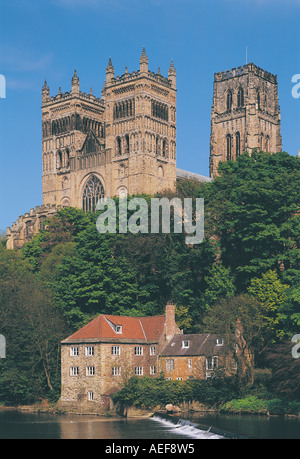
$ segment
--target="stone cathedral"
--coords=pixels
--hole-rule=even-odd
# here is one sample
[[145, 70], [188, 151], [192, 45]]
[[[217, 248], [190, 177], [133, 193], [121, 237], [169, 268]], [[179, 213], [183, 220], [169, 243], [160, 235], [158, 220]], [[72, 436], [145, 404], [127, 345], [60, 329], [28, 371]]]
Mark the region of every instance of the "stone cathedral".
[[160, 191], [175, 189], [176, 181], [186, 178], [193, 178], [200, 181], [212, 180], [216, 175], [219, 162], [237, 158], [243, 152], [257, 148], [270, 152], [281, 151], [280, 116], [277, 77], [252, 64], [215, 74], [211, 120], [210, 151], [210, 178], [176, 168], [176, 72], [172, 60], [167, 77], [162, 76], [159, 68], [157, 73], [149, 71], [147, 54], [144, 47], [140, 59], [139, 70], [129, 73], [126, 67], [123, 75], [115, 76], [111, 58], [106, 69], [106, 77], [100, 98], [95, 96], [91, 89], [89, 94], [82, 92], [76, 69], [71, 82], [71, 91], [63, 93], [60, 88], [57, 95], [50, 97], [50, 91], [46, 81], [42, 89], [42, 165], [43, 204], [32, 209], [20, 217], [7, 231], [7, 249], [19, 248], [44, 227], [44, 220], [62, 207], [69, 206], [80, 208], [85, 212], [94, 210], [99, 199], [103, 197], [134, 195], [143, 193], [152, 195]]

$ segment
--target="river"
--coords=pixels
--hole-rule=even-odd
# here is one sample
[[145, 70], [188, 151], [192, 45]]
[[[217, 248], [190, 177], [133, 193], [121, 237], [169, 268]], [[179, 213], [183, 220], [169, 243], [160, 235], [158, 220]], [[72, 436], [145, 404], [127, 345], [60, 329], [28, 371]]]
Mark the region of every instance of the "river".
[[133, 418], [129, 419], [111, 418], [102, 418], [97, 416], [79, 415], [59, 415], [43, 413], [31, 413], [14, 410], [1, 410], [0, 415], [0, 439], [104, 439], [108, 440], [115, 439], [130, 439], [135, 440], [144, 439], [159, 440], [186, 439], [207, 439], [226, 438], [226, 432], [230, 433], [232, 439], [241, 437], [261, 439], [300, 439], [300, 418], [293, 418], [237, 415], [203, 414], [195, 413], [187, 419], [182, 419], [178, 425], [178, 419], [168, 419], [157, 416], [150, 418]]

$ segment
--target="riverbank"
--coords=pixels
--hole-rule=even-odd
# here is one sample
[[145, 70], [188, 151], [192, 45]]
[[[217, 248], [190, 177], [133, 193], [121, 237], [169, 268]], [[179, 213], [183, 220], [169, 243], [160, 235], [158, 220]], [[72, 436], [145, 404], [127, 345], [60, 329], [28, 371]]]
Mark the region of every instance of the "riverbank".
[[58, 403], [50, 403], [47, 399], [31, 405], [12, 405], [8, 406], [0, 403], [0, 411], [16, 410], [21, 412], [36, 413], [44, 413], [58, 415], [92, 415], [108, 419], [116, 417], [120, 419], [129, 418], [150, 418], [156, 412], [177, 416], [185, 417], [197, 415], [215, 414], [244, 415], [264, 416], [268, 417], [275, 416], [283, 416], [289, 418], [300, 418], [300, 412], [298, 408], [300, 401], [288, 402], [284, 402], [280, 399], [262, 400], [254, 396], [250, 396], [243, 399], [236, 399], [226, 403], [219, 407], [210, 408], [202, 404], [193, 404], [188, 407], [186, 405], [182, 406], [167, 405], [166, 407], [159, 406], [148, 408], [129, 407], [122, 414], [116, 409], [96, 414], [71, 411], [58, 409]]

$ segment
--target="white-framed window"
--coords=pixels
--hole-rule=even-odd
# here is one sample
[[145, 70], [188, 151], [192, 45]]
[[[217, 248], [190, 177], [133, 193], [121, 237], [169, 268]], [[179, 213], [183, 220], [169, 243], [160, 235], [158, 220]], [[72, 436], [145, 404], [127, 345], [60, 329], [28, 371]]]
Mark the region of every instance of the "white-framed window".
[[216, 356], [212, 357], [207, 357], [206, 360], [206, 370], [213, 370], [217, 368], [218, 366], [218, 357]]
[[88, 401], [93, 401], [94, 399], [94, 395], [92, 391], [88, 391]]
[[156, 346], [150, 346], [150, 355], [152, 356], [156, 355]]
[[150, 366], [150, 375], [155, 375], [156, 373], [156, 366]]
[[166, 364], [166, 370], [169, 371], [174, 371], [174, 359], [167, 359]]
[[142, 376], [143, 374], [143, 367], [135, 367], [135, 375], [137, 375]]
[[120, 376], [121, 374], [121, 367], [112, 367], [112, 376]]
[[116, 325], [115, 328], [115, 332], [119, 334], [123, 333], [122, 332], [122, 326], [120, 325]]
[[223, 339], [224, 338], [217, 338], [216, 342], [217, 346], [222, 346], [224, 344]]
[[111, 350], [111, 354], [114, 355], [120, 355], [121, 351], [120, 353], [120, 346], [112, 346]]
[[183, 340], [182, 343], [182, 348], [189, 348], [189, 340]]
[[70, 367], [70, 376], [78, 376], [79, 372], [79, 367], [75, 366], [71, 366], [73, 367]]
[[193, 368], [192, 363], [192, 359], [188, 359], [188, 369], [192, 370], [191, 369]]
[[86, 376], [94, 376], [95, 374], [95, 367], [93, 366], [87, 366], [86, 369]]
[[177, 377], [177, 380], [182, 381], [184, 379], [181, 377]]
[[134, 350], [135, 355], [139, 355], [139, 356], [143, 355], [143, 347], [141, 346], [135, 346], [135, 352]]
[[79, 354], [79, 347], [77, 346], [73, 346], [71, 347], [70, 348], [70, 356], [78, 356]]
[[172, 378], [171, 377], [167, 377], [164, 379], [168, 380], [172, 380]]
[[94, 346], [86, 346], [85, 349], [85, 355], [88, 356], [94, 356]]

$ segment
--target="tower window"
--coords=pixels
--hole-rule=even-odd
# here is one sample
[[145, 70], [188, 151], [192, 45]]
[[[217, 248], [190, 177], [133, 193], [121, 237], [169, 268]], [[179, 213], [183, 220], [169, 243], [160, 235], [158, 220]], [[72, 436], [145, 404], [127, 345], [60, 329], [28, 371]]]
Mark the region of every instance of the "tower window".
[[267, 134], [265, 142], [265, 151], [268, 152], [269, 150], [269, 137]]
[[243, 107], [244, 105], [244, 92], [242, 88], [240, 87], [238, 91], [237, 99], [237, 103], [238, 107]]
[[232, 105], [232, 93], [230, 89], [227, 94], [227, 111], [231, 111]]
[[101, 182], [96, 176], [92, 175], [89, 179], [85, 186], [83, 193], [83, 211], [86, 212], [90, 211], [94, 212], [96, 210], [96, 206], [99, 200], [103, 198], [104, 198], [104, 189]]
[[120, 137], [117, 137], [116, 142], [116, 151], [117, 155], [121, 155], [122, 154], [122, 150], [121, 141]]
[[63, 164], [62, 157], [62, 153], [63, 152], [59, 151], [57, 153], [57, 169], [63, 168], [62, 167], [62, 162]]
[[227, 160], [231, 160], [231, 136], [229, 133], [226, 137], [226, 141], [227, 153]]
[[129, 134], [125, 135], [125, 154], [129, 154], [130, 152], [130, 148], [129, 135], [127, 135]]
[[240, 134], [241, 133], [237, 132], [235, 137], [236, 139], [236, 156], [237, 158], [240, 154]]
[[257, 92], [257, 107], [260, 111], [260, 93], [258, 89]]
[[165, 138], [163, 141], [163, 147], [162, 156], [166, 157], [167, 149], [167, 142]]

